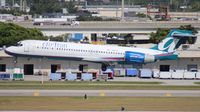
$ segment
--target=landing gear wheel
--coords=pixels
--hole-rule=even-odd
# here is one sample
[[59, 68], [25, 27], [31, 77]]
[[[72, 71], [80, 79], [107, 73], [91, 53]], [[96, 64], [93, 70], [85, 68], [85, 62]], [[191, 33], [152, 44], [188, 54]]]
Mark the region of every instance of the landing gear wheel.
[[107, 65], [106, 64], [102, 64], [101, 69], [102, 71], [106, 71], [107, 69]]

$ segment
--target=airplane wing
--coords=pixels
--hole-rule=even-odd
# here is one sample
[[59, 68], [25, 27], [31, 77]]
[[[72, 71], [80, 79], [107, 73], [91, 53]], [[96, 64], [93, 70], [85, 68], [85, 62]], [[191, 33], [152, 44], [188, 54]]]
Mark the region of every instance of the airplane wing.
[[122, 57], [110, 57], [104, 58], [106, 57], [102, 58], [84, 58], [81, 60], [85, 61], [98, 62], [115, 62], [124, 61], [124, 58]]
[[85, 61], [96, 62], [102, 62], [107, 61], [105, 59], [95, 58], [84, 58], [81, 60]]

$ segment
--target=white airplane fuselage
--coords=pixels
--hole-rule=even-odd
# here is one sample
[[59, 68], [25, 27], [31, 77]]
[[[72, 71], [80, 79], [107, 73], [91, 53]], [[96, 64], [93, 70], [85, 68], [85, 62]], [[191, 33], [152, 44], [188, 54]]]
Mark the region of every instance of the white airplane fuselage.
[[30, 40], [19, 41], [17, 46], [12, 46], [5, 49], [5, 52], [12, 55], [17, 56], [29, 56], [33, 57], [34, 56], [39, 57], [62, 58], [72, 60], [86, 61], [93, 62], [102, 63], [102, 70], [105, 71], [107, 67], [108, 66], [113, 62], [133, 63], [139, 63], [143, 64], [146, 63], [155, 62], [158, 60], [175, 60], [178, 58], [178, 54], [175, 52], [177, 48], [179, 48], [181, 44], [183, 44], [186, 39], [191, 38], [195, 38], [198, 36], [193, 35], [192, 31], [186, 30], [182, 30], [174, 29], [169, 32], [169, 33], [162, 41], [153, 47], [149, 49], [140, 48], [128, 47], [124, 47], [107, 45], [103, 45], [81, 44], [77, 43], [61, 42], [50, 41]]
[[71, 59], [95, 62], [114, 62], [125, 61], [125, 56], [126, 52], [133, 52], [145, 54], [151, 57], [147, 57], [149, 58], [154, 58], [150, 56], [153, 56], [161, 54], [166, 53], [166, 52], [150, 49], [148, 49], [129, 47], [125, 47], [106, 45], [102, 45], [82, 44], [78, 43], [62, 42], [49, 41], [31, 40], [26, 40], [18, 43], [18, 46], [12, 46], [7, 48], [6, 51], [9, 54], [14, 55], [29, 56], [33, 56], [50, 57]]

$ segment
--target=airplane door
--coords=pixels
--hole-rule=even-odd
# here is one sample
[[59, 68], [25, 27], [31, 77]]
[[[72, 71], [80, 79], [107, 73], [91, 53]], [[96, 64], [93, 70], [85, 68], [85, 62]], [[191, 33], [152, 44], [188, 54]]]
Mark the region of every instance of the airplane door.
[[29, 52], [29, 45], [28, 44], [24, 44], [24, 52]]

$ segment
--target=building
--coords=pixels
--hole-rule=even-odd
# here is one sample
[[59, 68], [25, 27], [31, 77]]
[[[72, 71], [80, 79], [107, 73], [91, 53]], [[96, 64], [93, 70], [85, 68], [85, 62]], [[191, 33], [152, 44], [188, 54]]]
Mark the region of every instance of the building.
[[0, 5], [1, 7], [5, 7], [6, 5], [6, 1], [4, 0], [0, 0]]
[[13, 21], [14, 20], [14, 16], [11, 14], [0, 14], [0, 20], [9, 21]]
[[65, 60], [59, 60], [43, 58], [24, 57], [17, 57], [19, 58], [13, 57], [4, 53], [4, 51], [0, 51], [0, 72], [2, 72], [15, 73], [14, 68], [19, 68], [21, 73], [23, 73], [26, 75], [38, 75], [39, 72], [41, 72], [47, 75], [50, 73], [55, 73], [57, 69], [58, 70], [67, 70], [71, 69], [75, 70], [79, 70], [79, 67], [83, 65], [88, 65], [88, 68], [93, 69], [100, 69], [101, 66], [98, 64], [86, 62], [73, 61]]
[[61, 0], [59, 1], [70, 2], [71, 1], [76, 3], [77, 4], [85, 4], [86, 0]]
[[[99, 16], [103, 17], [114, 18], [120, 18], [122, 15], [121, 7], [117, 6], [113, 7], [115, 6], [109, 6], [111, 7], [105, 6], [100, 6], [102, 7], [95, 6], [97, 7], [91, 6], [89, 6], [85, 9], [91, 12], [96, 12], [100, 15]], [[127, 8], [128, 7], [124, 8], [125, 15], [126, 14], [131, 12], [138, 13], [142, 13], [146, 14], [146, 10], [148, 9], [144, 8], [135, 6], [134, 6]]]
[[66, 2], [74, 1], [77, 2], [85, 2], [85, 0], [63, 0]]
[[[0, 72], [5, 72], [12, 73], [16, 72], [14, 68], [19, 68], [21, 73], [23, 73], [26, 75], [38, 75], [36, 74], [42, 73], [46, 75], [48, 75], [51, 73], [55, 73], [57, 69], [58, 70], [65, 71], [70, 70], [74, 70], [79, 71], [81, 66], [88, 66], [85, 68], [89, 69], [93, 69], [100, 70], [101, 68], [101, 64], [94, 63], [81, 61], [62, 60], [56, 59], [43, 58], [25, 57], [18, 57], [18, 58], [5, 54], [3, 50], [1, 50], [0, 53]], [[136, 68], [140, 69], [144, 68], [151, 69], [157, 71], [163, 71], [168, 72], [176, 70], [187, 71], [196, 70], [200, 71], [200, 49], [198, 48], [194, 48], [196, 49], [191, 48], [191, 49], [184, 50], [186, 49], [180, 49], [178, 50], [179, 58], [178, 60], [164, 61], [146, 64], [121, 64], [115, 65], [115, 68]]]
[[[36, 75], [40, 72], [41, 74], [41, 72], [46, 75], [56, 72], [56, 70], [60, 70], [65, 71], [70, 70], [74, 70], [78, 71], [84, 66], [88, 69], [94, 69], [99, 70], [101, 69], [101, 65], [102, 64], [89, 62], [81, 61], [64, 60], [60, 59], [41, 58], [29, 57], [17, 57], [17, 58], [6, 54], [3, 50], [4, 49], [0, 49], [0, 72], [6, 72], [11, 73], [15, 72], [15, 68], [19, 68], [20, 72], [26, 75]], [[181, 46], [176, 52], [180, 55], [179, 56], [178, 60], [160, 61], [154, 63], [142, 64], [117, 64], [113, 67], [118, 68], [135, 68], [140, 69], [144, 68], [151, 69], [157, 71], [163, 71], [168, 72], [176, 70], [183, 71], [189, 71], [193, 70], [200, 71], [200, 41], [197, 37], [197, 41], [194, 45], [190, 45], [186, 44]], [[140, 47], [149, 48], [153, 45], [145, 44], [139, 44], [141, 45], [135, 44], [134, 43], [135, 47]], [[77, 38], [85, 36], [82, 34], [77, 34]]]

